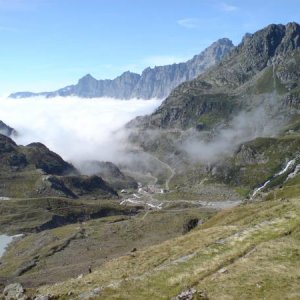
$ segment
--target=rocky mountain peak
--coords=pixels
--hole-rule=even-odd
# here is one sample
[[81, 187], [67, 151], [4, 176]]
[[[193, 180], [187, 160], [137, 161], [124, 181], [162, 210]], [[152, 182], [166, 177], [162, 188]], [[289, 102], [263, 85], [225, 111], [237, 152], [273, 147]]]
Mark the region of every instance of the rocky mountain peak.
[[89, 74], [81, 78], [76, 85], [71, 85], [53, 92], [36, 93], [23, 93], [23, 92], [11, 94], [10, 97], [15, 98], [22, 98], [35, 96], [39, 95], [48, 97], [63, 96], [61, 97], [73, 95], [86, 98], [101, 97], [107, 97], [127, 99], [134, 98], [141, 98], [145, 99], [158, 98], [166, 98], [172, 90], [181, 83], [188, 80], [192, 80], [217, 63], [222, 60], [225, 55], [234, 47], [231, 41], [227, 37], [217, 41], [207, 48], [201, 53], [190, 60], [186, 62], [171, 65], [159, 66], [152, 68], [146, 68], [141, 75], [128, 71], [124, 73], [112, 80], [98, 80]]
[[96, 79], [90, 74], [86, 74], [86, 75], [79, 79], [78, 83], [88, 82], [91, 81], [97, 81], [97, 79]]
[[233, 56], [238, 53], [244, 57], [246, 65], [253, 65], [251, 66], [260, 70], [266, 66], [269, 60], [276, 56], [286, 53], [300, 47], [300, 28], [299, 24], [295, 23], [288, 23], [287, 25], [277, 24], [272, 24], [262, 29], [251, 35], [247, 35], [247, 37], [244, 37], [242, 42], [236, 49], [233, 53]]
[[12, 128], [6, 124], [2, 121], [0, 119], [0, 134], [2, 134], [6, 136], [7, 136], [11, 137], [9, 136], [17, 135], [17, 134], [16, 130]]
[[[240, 44], [226, 55], [223, 60], [215, 65], [193, 80], [185, 82], [174, 89], [170, 95], [152, 115], [135, 121], [143, 127], [178, 128], [189, 128], [204, 120], [209, 124], [222, 119], [226, 116], [229, 118], [233, 111], [238, 110], [245, 104], [254, 105], [253, 99], [260, 93], [280, 92], [282, 96], [298, 86], [299, 75], [297, 71], [297, 59], [298, 55], [295, 51], [300, 48], [300, 25], [296, 23], [290, 23], [286, 25], [272, 24], [258, 31], [251, 35], [247, 35]], [[299, 97], [295, 88], [295, 94], [285, 96], [294, 107], [299, 105]], [[210, 49], [206, 49], [201, 55], [209, 56], [214, 46], [213, 44]], [[293, 63], [287, 58], [294, 53]], [[281, 68], [276, 67], [281, 62]], [[251, 85], [251, 91], [247, 90]], [[285, 63], [289, 60], [289, 65]], [[262, 78], [258, 82], [258, 77]]]

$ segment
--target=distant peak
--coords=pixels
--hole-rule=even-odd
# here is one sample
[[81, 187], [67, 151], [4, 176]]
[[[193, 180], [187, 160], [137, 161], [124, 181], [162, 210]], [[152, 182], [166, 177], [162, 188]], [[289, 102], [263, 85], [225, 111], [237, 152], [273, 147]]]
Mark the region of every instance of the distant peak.
[[222, 44], [232, 46], [234, 46], [233, 42], [228, 38], [222, 38], [218, 39], [215, 43], [212, 44]]
[[86, 79], [95, 79], [92, 75], [88, 73], [87, 75], [86, 73], [86, 75], [81, 78], [84, 79], [82, 78]]

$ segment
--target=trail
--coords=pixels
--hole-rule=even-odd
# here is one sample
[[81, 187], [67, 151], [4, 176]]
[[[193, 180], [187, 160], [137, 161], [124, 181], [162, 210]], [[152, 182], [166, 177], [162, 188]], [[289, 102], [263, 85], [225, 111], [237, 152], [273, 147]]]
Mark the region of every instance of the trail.
[[169, 170], [171, 174], [170, 175], [166, 180], [165, 183], [165, 188], [166, 190], [170, 190], [169, 187], [170, 182], [173, 178], [175, 175], [176, 174], [175, 169], [171, 168], [171, 166], [164, 162], [160, 160], [160, 159], [153, 155], [149, 153], [148, 153], [151, 157], [158, 161], [158, 162], [164, 166], [165, 166], [165, 168]]

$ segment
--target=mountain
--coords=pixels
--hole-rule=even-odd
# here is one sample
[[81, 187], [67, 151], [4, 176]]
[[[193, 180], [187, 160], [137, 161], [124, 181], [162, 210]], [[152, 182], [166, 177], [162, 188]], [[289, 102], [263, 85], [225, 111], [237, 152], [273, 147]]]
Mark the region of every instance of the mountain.
[[[137, 118], [128, 124], [127, 128], [131, 130], [130, 140], [146, 151], [158, 156], [177, 171], [173, 181], [173, 189], [199, 193], [199, 181], [206, 180], [231, 187], [231, 191], [239, 191], [244, 196], [251, 197], [252, 191], [270, 180], [280, 185], [285, 179], [274, 177], [290, 159], [298, 161], [297, 155], [300, 144], [299, 128], [300, 90], [300, 25], [296, 23], [289, 23], [285, 25], [270, 25], [250, 35], [246, 35], [238, 46], [218, 64], [191, 81], [183, 83], [173, 90], [157, 110], [151, 115]], [[211, 189], [206, 192], [207, 186], [202, 185], [200, 192], [202, 198], [205, 193], [218, 197], [218, 188]]]
[[290, 23], [286, 25], [270, 25], [252, 35], [246, 35], [241, 44], [231, 51], [222, 61], [193, 80], [185, 82], [175, 88], [157, 110], [150, 116], [140, 118], [131, 123], [146, 128], [174, 128], [187, 129], [193, 127], [210, 127], [235, 115], [243, 109], [257, 107], [259, 102], [267, 103], [267, 98], [274, 100], [273, 107], [277, 105], [281, 109], [288, 107], [298, 109], [300, 104], [299, 97], [300, 75], [297, 68], [300, 58], [300, 26], [296, 23]]
[[170, 92], [170, 91], [181, 83], [193, 79], [206, 70], [222, 60], [234, 47], [231, 41], [226, 37], [215, 42], [201, 53], [184, 63], [175, 64], [145, 69], [141, 75], [127, 71], [118, 77], [112, 80], [97, 80], [89, 74], [80, 79], [76, 85], [71, 85], [53, 92], [32, 93], [30, 92], [18, 92], [10, 95], [11, 98], [24, 98], [38, 96], [52, 97], [59, 96], [76, 96], [85, 98], [104, 97], [109, 97], [122, 99], [139, 98], [147, 99], [154, 98], [165, 98]]
[[9, 136], [16, 135], [17, 133], [17, 131], [4, 123], [4, 122], [0, 120], [0, 134], [2, 134], [11, 137]]
[[116, 165], [111, 162], [90, 161], [86, 161], [81, 163], [78, 167], [81, 173], [87, 175], [97, 175], [104, 179], [111, 186], [116, 190], [131, 189], [138, 189], [138, 183], [131, 177], [124, 174]]
[[[29, 233], [12, 243], [1, 258], [0, 283], [7, 284], [3, 293], [4, 300], [22, 289], [21, 296], [45, 299], [237, 299], [299, 299], [300, 182], [300, 27], [296, 22], [285, 25], [270, 25], [252, 34], [246, 34], [241, 43], [220, 62], [193, 80], [179, 85], [152, 115], [135, 119], [127, 125], [129, 139], [133, 146], [119, 168], [110, 163], [88, 161], [78, 168], [85, 176], [79, 174], [78, 170], [41, 144], [36, 143], [26, 146], [18, 146], [8, 137], [0, 136], [0, 195], [15, 197], [6, 201], [0, 201], [0, 231], [15, 233]], [[105, 200], [94, 201], [108, 190], [98, 188], [104, 184], [101, 178], [122, 183], [131, 181], [127, 174], [132, 175], [138, 184], [137, 189], [123, 194], [115, 207], [100, 206]]]
[[32, 143], [26, 146], [19, 146], [13, 140], [6, 136], [0, 134], [0, 192], [0, 196], [12, 198], [33, 197], [55, 197], [53, 196], [72, 198], [79, 198], [83, 196], [87, 198], [117, 198], [117, 192], [111, 187], [99, 176], [87, 176], [81, 175], [75, 167], [62, 159], [59, 155], [50, 150], [44, 145], [40, 143]]

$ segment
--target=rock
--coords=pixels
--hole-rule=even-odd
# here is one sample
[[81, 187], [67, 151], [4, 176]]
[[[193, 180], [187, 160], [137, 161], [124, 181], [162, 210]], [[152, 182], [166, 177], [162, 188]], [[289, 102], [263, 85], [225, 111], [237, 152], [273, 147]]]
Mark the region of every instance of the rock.
[[110, 97], [123, 99], [138, 98], [148, 99], [155, 98], [165, 98], [170, 92], [170, 91], [181, 83], [195, 78], [209, 68], [217, 63], [230, 51], [234, 48], [232, 42], [226, 37], [215, 42], [201, 53], [184, 63], [175, 64], [150, 68], [146, 68], [141, 75], [127, 71], [113, 80], [98, 80], [88, 74], [80, 79], [76, 85], [71, 85], [53, 92], [32, 93], [28, 92], [20, 92], [9, 95], [12, 98], [23, 98], [37, 96], [53, 97], [58, 96], [67, 96], [74, 95], [87, 98], [100, 97]]
[[24, 300], [28, 299], [26, 295], [25, 296], [25, 291], [23, 287], [20, 283], [12, 283], [4, 288], [3, 295], [5, 300]]
[[[230, 118], [233, 112], [238, 111], [243, 106], [257, 103], [249, 89], [250, 84], [255, 89], [259, 88], [263, 94], [277, 89], [272, 85], [276, 75], [282, 85], [288, 84], [289, 89], [295, 90], [295, 95], [291, 92], [286, 95], [286, 103], [295, 107], [300, 107], [299, 94], [296, 86], [300, 77], [300, 73], [297, 64], [290, 66], [293, 56], [300, 47], [300, 25], [296, 23], [290, 23], [285, 26], [272, 24], [247, 37], [244, 41], [230, 52], [220, 63], [215, 65], [199, 76], [192, 80], [184, 82], [175, 88], [156, 111], [152, 115], [143, 117], [131, 123], [139, 128], [156, 129], [160, 128], [171, 129], [183, 129], [196, 128], [201, 123], [200, 129]], [[266, 89], [266, 84], [261, 86], [257, 78], [265, 78], [267, 72], [272, 72], [271, 63], [277, 71], [271, 78], [269, 84], [271, 91]]]
[[9, 137], [14, 136], [18, 135], [17, 134], [17, 131], [6, 124], [2, 121], [0, 119], [0, 134], [2, 134]]
[[187, 290], [182, 292], [178, 295], [175, 297], [171, 299], [173, 300], [192, 300], [194, 296], [197, 292], [197, 290], [193, 288], [191, 288]]
[[227, 272], [229, 271], [225, 268], [220, 268], [222, 269], [218, 270], [218, 273], [223, 274], [229, 273]]
[[51, 296], [49, 295], [39, 295], [34, 298], [36, 300], [51, 300]]

